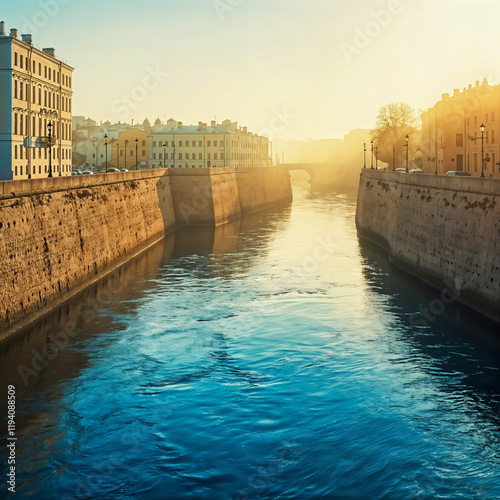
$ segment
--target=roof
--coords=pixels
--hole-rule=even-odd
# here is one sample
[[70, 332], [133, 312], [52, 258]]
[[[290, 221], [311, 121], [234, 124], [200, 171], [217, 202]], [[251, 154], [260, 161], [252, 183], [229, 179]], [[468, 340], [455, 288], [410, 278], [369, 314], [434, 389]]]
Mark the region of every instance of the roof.
[[201, 134], [222, 133], [220, 134], [229, 133], [234, 133], [226, 126], [218, 126], [214, 127], [208, 126], [204, 128], [194, 125], [189, 126], [175, 127], [167, 127], [163, 129], [152, 132], [152, 134]]

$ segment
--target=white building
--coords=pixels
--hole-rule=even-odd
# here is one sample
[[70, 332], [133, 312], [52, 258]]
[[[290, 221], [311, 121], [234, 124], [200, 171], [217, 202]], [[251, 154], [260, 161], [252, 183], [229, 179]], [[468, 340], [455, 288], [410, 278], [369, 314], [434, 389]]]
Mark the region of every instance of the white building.
[[[15, 179], [43, 178], [49, 175], [50, 166], [54, 176], [71, 175], [72, 153], [72, 78], [73, 68], [55, 58], [55, 52], [53, 48], [38, 49], [33, 46], [32, 36], [24, 33], [19, 41], [17, 29], [11, 29], [9, 35], [5, 35], [5, 23], [0, 21], [0, 180]], [[48, 147], [49, 129], [50, 131], [52, 147]]]
[[226, 120], [219, 125], [213, 120], [210, 127], [205, 123], [199, 122], [198, 126], [185, 126], [180, 122], [174, 124], [170, 119], [167, 127], [150, 133], [150, 168], [172, 167], [197, 168], [237, 167], [267, 167], [271, 165], [271, 161], [269, 153], [269, 142], [267, 138], [248, 132], [246, 127], [239, 128], [237, 123]]

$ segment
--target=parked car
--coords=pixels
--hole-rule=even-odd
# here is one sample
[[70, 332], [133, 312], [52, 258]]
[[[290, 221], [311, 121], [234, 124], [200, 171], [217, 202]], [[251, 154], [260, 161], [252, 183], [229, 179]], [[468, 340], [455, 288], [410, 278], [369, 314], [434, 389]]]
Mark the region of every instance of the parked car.
[[110, 168], [108, 168], [107, 172], [109, 173], [113, 172], [114, 173], [118, 172], [119, 174], [120, 170], [118, 168], [112, 167]]
[[130, 170], [126, 169], [121, 169], [121, 172], [127, 172]]
[[413, 169], [409, 171], [409, 173], [416, 174], [424, 174], [424, 171], [420, 169]]
[[444, 175], [453, 176], [471, 176], [471, 174], [467, 172], [463, 171], [449, 171]]
[[81, 172], [81, 175], [92, 175], [95, 173], [91, 170], [85, 170]]
[[395, 171], [398, 172], [406, 172], [406, 169], [404, 168], [396, 168]]
[[82, 175], [82, 172], [79, 170], [72, 170], [71, 175], [73, 176], [78, 175]]

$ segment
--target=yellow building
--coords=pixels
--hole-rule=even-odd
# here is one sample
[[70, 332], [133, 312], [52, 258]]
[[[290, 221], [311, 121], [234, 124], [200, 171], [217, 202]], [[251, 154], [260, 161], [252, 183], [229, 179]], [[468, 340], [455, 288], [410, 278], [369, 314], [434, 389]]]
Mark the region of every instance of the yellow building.
[[[11, 29], [9, 34], [5, 35], [5, 23], [0, 22], [0, 179], [23, 179], [48, 177], [50, 169], [53, 176], [62, 176], [71, 175], [72, 157], [72, 78], [73, 68], [57, 59], [53, 48], [38, 49], [33, 45], [32, 36], [28, 34], [22, 34], [19, 40], [17, 29]], [[48, 147], [49, 129], [52, 147]]]
[[[485, 78], [481, 84], [477, 80], [474, 86], [470, 85], [462, 91], [455, 89], [452, 95], [445, 93], [437, 104], [422, 114], [422, 142], [423, 168], [426, 172], [443, 174], [451, 170], [468, 172], [474, 176], [481, 176], [483, 170], [486, 177], [500, 177], [500, 144], [498, 139], [500, 114], [500, 85], [489, 85]], [[485, 126], [481, 133], [481, 125]], [[482, 169], [482, 157], [484, 160]]]
[[120, 169], [126, 169], [131, 170], [144, 168], [148, 168], [149, 152], [149, 134], [143, 130], [132, 128], [119, 134], [118, 140], [108, 142], [110, 162], [109, 164]]

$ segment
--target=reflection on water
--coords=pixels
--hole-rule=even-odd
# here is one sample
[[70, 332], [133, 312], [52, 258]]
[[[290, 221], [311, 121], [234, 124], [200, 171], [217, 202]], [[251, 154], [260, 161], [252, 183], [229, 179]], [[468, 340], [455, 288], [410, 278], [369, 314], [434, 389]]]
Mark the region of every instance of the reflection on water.
[[18, 498], [223, 498], [496, 498], [500, 487], [500, 389], [497, 327], [481, 320], [454, 302], [424, 326], [415, 319], [440, 294], [392, 267], [382, 252], [357, 238], [354, 225], [355, 197], [349, 194], [308, 193], [298, 189], [293, 206], [254, 215], [216, 228], [185, 229], [178, 231], [9, 342], [0, 345], [0, 371], [2, 382], [17, 385]]

